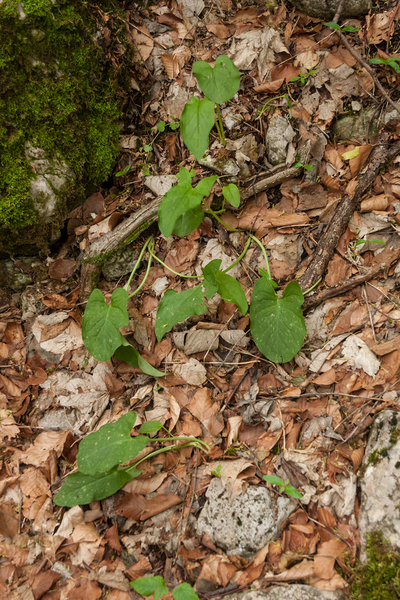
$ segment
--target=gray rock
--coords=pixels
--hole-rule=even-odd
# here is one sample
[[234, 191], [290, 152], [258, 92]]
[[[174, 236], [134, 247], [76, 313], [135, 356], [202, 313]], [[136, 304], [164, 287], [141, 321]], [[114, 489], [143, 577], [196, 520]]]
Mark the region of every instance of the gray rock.
[[[313, 17], [325, 19], [333, 18], [340, 0], [290, 0], [291, 3], [295, 5], [297, 9]], [[345, 0], [341, 16], [341, 18], [354, 17], [365, 14], [372, 8], [372, 0]]]
[[104, 263], [102, 270], [103, 275], [108, 281], [112, 281], [116, 280], [132, 271], [137, 262], [138, 252], [130, 246], [129, 246], [114, 254], [110, 259]]
[[337, 139], [344, 141], [354, 140], [356, 142], [361, 142], [365, 141], [368, 125], [370, 122], [369, 131], [369, 137], [377, 133], [378, 129], [376, 122], [370, 123], [374, 111], [372, 108], [371, 110], [361, 111], [360, 114], [354, 115], [347, 115], [340, 118], [334, 124], [332, 129], [333, 133]]
[[211, 482], [205, 495], [208, 499], [199, 516], [197, 527], [199, 536], [207, 533], [215, 544], [220, 547], [229, 555], [239, 555], [249, 559], [270, 541], [276, 539], [281, 531], [280, 526], [296, 508], [296, 504], [287, 498], [273, 496], [266, 487], [250, 485], [245, 492], [233, 499], [230, 494], [229, 486], [224, 487], [220, 479], [214, 478]]
[[277, 114], [270, 119], [268, 129], [266, 136], [266, 149], [269, 162], [274, 165], [282, 163], [286, 161], [287, 149], [289, 143], [293, 140], [295, 133], [288, 119]]
[[375, 531], [381, 531], [384, 537], [394, 546], [400, 548], [400, 446], [400, 428], [400, 413], [387, 410], [378, 415], [371, 430], [363, 461], [362, 470], [365, 470], [361, 478], [361, 503], [359, 517], [359, 529], [365, 544], [365, 534]]
[[58, 211], [61, 198], [57, 193], [65, 184], [74, 184], [76, 177], [74, 173], [60, 157], [51, 161], [45, 158], [46, 154], [44, 150], [33, 146], [28, 141], [25, 145], [25, 154], [28, 161], [37, 177], [30, 182], [32, 200], [40, 218], [41, 222], [46, 223], [50, 222], [53, 216]]
[[236, 594], [231, 594], [226, 596], [227, 600], [339, 600], [345, 596], [341, 590], [333, 591], [323, 591], [311, 586], [299, 584], [293, 584], [286, 586], [277, 586], [267, 592], [259, 591], [248, 591]]

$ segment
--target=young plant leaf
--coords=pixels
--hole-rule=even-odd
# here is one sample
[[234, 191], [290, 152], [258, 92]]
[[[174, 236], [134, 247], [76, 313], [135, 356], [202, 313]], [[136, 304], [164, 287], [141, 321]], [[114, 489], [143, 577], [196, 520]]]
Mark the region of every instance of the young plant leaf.
[[158, 421], [150, 421], [144, 423], [140, 426], [139, 431], [141, 433], [152, 433], [157, 432], [163, 427], [161, 423]]
[[79, 472], [80, 471], [68, 475], [62, 487], [56, 495], [54, 499], [54, 503], [59, 506], [73, 507], [73, 506], [86, 504], [106, 498], [114, 494], [130, 480], [140, 475], [144, 471], [136, 470], [137, 469], [128, 471], [115, 469], [108, 472], [94, 475], [90, 475]]
[[146, 436], [141, 436], [131, 437], [130, 433], [136, 421], [136, 413], [129, 412], [119, 418], [116, 422], [103, 425], [99, 430], [90, 434], [81, 441], [77, 457], [78, 468], [82, 473], [93, 475], [104, 473], [109, 471], [117, 465], [122, 464], [135, 457], [145, 448], [149, 440]]
[[219, 259], [214, 259], [207, 264], [202, 270], [205, 280], [204, 278], [203, 284], [206, 290], [206, 298], [211, 299], [217, 292], [225, 301], [234, 303], [242, 314], [247, 314], [248, 306], [245, 294], [240, 283], [231, 276], [219, 270], [222, 261]]
[[324, 23], [325, 26], [330, 28], [333, 29], [341, 29], [340, 25], [336, 24], [338, 23], [331, 22], [328, 22]]
[[142, 577], [134, 581], [131, 581], [130, 584], [136, 592], [146, 597], [154, 594], [154, 599], [156, 599], [156, 593], [158, 599], [163, 595], [168, 593], [168, 589], [166, 586], [164, 579], [160, 576], [151, 576], [149, 577]]
[[203, 285], [206, 291], [206, 297], [209, 301], [218, 291], [218, 285], [215, 279], [215, 274], [219, 271], [222, 260], [220, 259], [214, 259], [207, 264], [202, 270], [204, 277]]
[[172, 593], [174, 600], [199, 600], [198, 596], [195, 592], [190, 584], [183, 582], [173, 589]]
[[200, 101], [196, 96], [192, 96], [189, 101], [185, 106], [181, 118], [181, 132], [182, 138], [190, 153], [194, 155], [197, 160], [201, 159], [208, 147], [209, 143], [209, 134], [215, 123], [214, 103], [207, 97]]
[[260, 351], [271, 361], [281, 363], [290, 361], [301, 348], [307, 332], [302, 312], [300, 307], [305, 300], [298, 282], [293, 281], [288, 284], [281, 299], [277, 296], [270, 281], [262, 276], [255, 284], [252, 295], [250, 309], [251, 332], [255, 342]]
[[248, 303], [243, 288], [239, 282], [231, 276], [218, 270], [215, 274], [215, 280], [218, 287], [218, 292], [224, 301], [230, 302], [236, 305], [241, 314], [246, 315], [248, 308]]
[[125, 338], [121, 334], [121, 341], [124, 340], [120, 346], [115, 352], [115, 356], [120, 360], [136, 368], [138, 368], [144, 373], [153, 377], [162, 377], [166, 374], [156, 369], [145, 360], [134, 347], [130, 345]]
[[303, 496], [304, 495], [295, 488], [295, 487], [288, 485], [286, 485], [285, 487], [285, 491], [290, 497], [301, 499]]
[[160, 121], [156, 126], [159, 132], [164, 132], [165, 130], [166, 125], [165, 121]]
[[272, 475], [264, 475], [263, 478], [265, 481], [273, 485], [284, 486], [284, 482], [283, 481], [280, 477]]
[[179, 183], [171, 188], [164, 197], [158, 209], [159, 223], [159, 228], [162, 234], [167, 238], [171, 235], [178, 220], [185, 213], [194, 209], [199, 209], [203, 198], [210, 193], [212, 185], [216, 180], [218, 176], [214, 176], [205, 178], [193, 189], [191, 183], [192, 174], [185, 168], [181, 168], [177, 175]]
[[169, 332], [175, 324], [182, 322], [191, 316], [204, 314], [206, 307], [203, 303], [204, 299], [201, 283], [193, 288], [179, 293], [174, 290], [167, 290], [164, 295], [158, 307], [155, 327], [155, 331], [158, 342], [160, 342], [165, 333]]
[[240, 195], [238, 187], [234, 184], [230, 184], [222, 188], [222, 192], [224, 197], [233, 207], [238, 208], [240, 205]]
[[193, 71], [196, 76], [199, 86], [205, 96], [214, 102], [219, 104], [229, 101], [237, 92], [240, 85], [240, 73], [231, 59], [224, 55], [221, 55], [216, 59], [214, 69], [206, 61], [198, 61], [193, 64]]
[[82, 336], [84, 344], [92, 356], [96, 359], [103, 362], [109, 360], [112, 356], [117, 348], [121, 345], [121, 336], [119, 328], [129, 325], [129, 316], [127, 310], [127, 305], [128, 295], [125, 289], [121, 288], [115, 289], [111, 297], [111, 305], [106, 304], [102, 292], [96, 288], [91, 294], [86, 307], [82, 322]]

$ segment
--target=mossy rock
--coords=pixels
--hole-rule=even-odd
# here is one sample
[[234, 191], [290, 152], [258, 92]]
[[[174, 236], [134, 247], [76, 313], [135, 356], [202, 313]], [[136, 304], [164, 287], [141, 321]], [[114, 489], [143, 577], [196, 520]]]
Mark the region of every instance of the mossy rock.
[[[0, 56], [0, 252], [9, 253], [30, 254], [46, 248], [59, 234], [60, 228], [72, 207], [83, 200], [87, 191], [96, 188], [111, 175], [118, 153], [118, 120], [120, 113], [117, 91], [119, 75], [107, 58], [107, 48], [97, 27], [94, 9], [89, 3], [76, 0], [4, 0], [0, 4], [0, 31], [1, 35]], [[100, 0], [95, 4], [105, 12], [117, 13], [119, 9], [108, 1]], [[115, 19], [119, 28], [118, 41], [123, 42], [125, 31], [122, 20]]]

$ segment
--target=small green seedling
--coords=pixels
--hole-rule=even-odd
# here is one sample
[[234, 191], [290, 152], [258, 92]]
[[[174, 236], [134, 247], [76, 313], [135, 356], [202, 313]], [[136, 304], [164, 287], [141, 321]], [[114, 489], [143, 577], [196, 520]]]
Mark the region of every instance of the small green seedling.
[[296, 168], [300, 167], [303, 168], [308, 171], [312, 171], [313, 169], [313, 167], [309, 164], [304, 164], [300, 161], [296, 161], [292, 166], [292, 168]]
[[132, 165], [127, 165], [124, 169], [120, 171], [115, 174], [116, 177], [120, 177], [124, 175], [130, 170], [131, 166]]
[[[202, 100], [193, 96], [185, 106], [181, 116], [181, 132], [184, 143], [197, 160], [201, 159], [208, 147], [209, 141], [209, 134], [215, 124], [221, 143], [225, 146], [225, 138], [219, 105], [228, 101], [237, 93], [240, 85], [240, 72], [230, 58], [224, 55], [220, 55], [215, 62], [214, 68], [204, 61], [196, 61], [193, 65], [193, 72], [196, 76], [199, 87], [206, 97]], [[215, 120], [215, 104], [217, 109], [218, 120]]]
[[362, 240], [357, 240], [355, 243], [355, 247], [362, 245], [366, 243], [377, 243], [385, 245], [387, 243], [383, 241], [378, 239], [365, 240], [361, 239]]
[[[158, 600], [169, 592], [164, 579], [160, 576], [151, 576], [149, 577], [142, 577], [130, 582], [130, 584], [135, 591], [141, 595], [147, 597], [154, 594], [153, 599]], [[190, 584], [184, 582], [176, 586], [172, 591], [173, 600], [200, 600]]]
[[[54, 501], [56, 505], [70, 507], [87, 504], [106, 498], [114, 494], [129, 481], [139, 476], [143, 472], [137, 469], [140, 463], [162, 453], [176, 449], [175, 441], [184, 441], [180, 448], [192, 446], [207, 452], [209, 448], [206, 443], [192, 437], [184, 436], [177, 437], [171, 436], [167, 430], [169, 437], [160, 438], [160, 444], [172, 440], [172, 444], [149, 453], [145, 457], [126, 467], [121, 466], [136, 457], [142, 452], [149, 442], [155, 442], [154, 438], [151, 439], [144, 435], [134, 437], [130, 435], [136, 421], [136, 413], [132, 411], [127, 413], [121, 417], [116, 422], [103, 425], [98, 431], [89, 434], [80, 443], [77, 457], [78, 471], [68, 475], [62, 487], [56, 495]], [[159, 421], [151, 421], [143, 424], [139, 429], [139, 433], [154, 433], [165, 429]]]
[[382, 58], [374, 58], [369, 60], [369, 64], [380, 65], [386, 67], [390, 67], [394, 69], [395, 72], [399, 74], [400, 72], [400, 67], [399, 65], [400, 57], [390, 57], [386, 59]]
[[262, 477], [266, 482], [280, 487], [280, 491], [281, 493], [285, 492], [288, 495], [294, 498], [301, 499], [303, 496], [298, 490], [289, 484], [289, 480], [283, 481], [280, 477], [271, 475], [266, 475]]
[[293, 77], [289, 82], [290, 83], [300, 82], [300, 86], [303, 87], [307, 82], [310, 76], [314, 75], [318, 71], [316, 70], [311, 70], [307, 73], [300, 72], [298, 76]]
[[341, 26], [336, 23], [332, 22], [331, 22], [324, 23], [325, 26], [330, 28], [333, 29], [348, 33], [354, 33], [360, 30], [359, 29], [359, 28], [351, 26]]
[[211, 472], [212, 475], [217, 478], [220, 478], [221, 474], [222, 465], [221, 467], [220, 463], [216, 468], [216, 469]]
[[261, 105], [257, 108], [255, 120], [259, 120], [265, 113], [269, 113], [274, 108], [271, 103], [276, 100], [285, 99], [289, 110], [289, 118], [292, 118], [292, 103], [290, 98], [288, 94], [284, 94], [273, 98], [267, 101], [264, 105]]

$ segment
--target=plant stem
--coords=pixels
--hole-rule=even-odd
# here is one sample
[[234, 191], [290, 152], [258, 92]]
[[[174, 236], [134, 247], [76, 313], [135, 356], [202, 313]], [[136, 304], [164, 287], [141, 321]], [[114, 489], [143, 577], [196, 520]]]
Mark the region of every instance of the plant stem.
[[200, 444], [202, 444], [207, 448], [207, 452], [210, 449], [208, 445], [204, 442], [190, 436], [170, 436], [172, 437], [164, 438], [156, 438], [157, 440], [161, 442], [168, 441], [183, 440], [194, 441]]
[[128, 467], [126, 470], [127, 471], [134, 469], [141, 463], [154, 457], [159, 454], [173, 450], [181, 449], [182, 448], [192, 446], [196, 447], [200, 449], [204, 449], [198, 445], [198, 440], [192, 438], [193, 441], [179, 446], [175, 446], [171, 445], [165, 448], [160, 449], [150, 453], [134, 464]]
[[221, 116], [220, 111], [219, 105], [218, 103], [216, 104], [217, 108], [218, 117], [220, 129], [220, 139], [223, 146], [227, 145], [226, 144], [224, 133], [223, 125]]
[[251, 237], [249, 237], [244, 248], [244, 249], [237, 259], [226, 269], [223, 271], [221, 272], [226, 273], [239, 263], [242, 260], [246, 253], [248, 249], [251, 242]]
[[313, 285], [305, 291], [304, 290], [303, 295], [305, 295], [312, 291], [320, 282], [321, 282], [322, 278], [321, 276], [314, 285]]
[[263, 253], [266, 264], [268, 276], [270, 281], [272, 279], [271, 276], [268, 258], [267, 253], [263, 245], [256, 237], [251, 234], [250, 233], [250, 238], [252, 238], [260, 247]]
[[231, 227], [225, 223], [219, 218], [218, 214], [209, 207], [208, 206], [206, 203], [204, 203], [207, 207], [207, 209], [203, 209], [205, 213], [212, 214], [210, 215], [214, 216], [217, 221], [229, 230], [234, 232], [238, 232], [240, 230]]
[[141, 251], [137, 261], [130, 275], [127, 283], [124, 288], [127, 292], [128, 291], [131, 281], [135, 273], [139, 267], [142, 259], [147, 247], [152, 239], [153, 239], [151, 235], [146, 241]]
[[150, 255], [146, 271], [143, 279], [141, 283], [138, 287], [132, 294], [128, 296], [128, 298], [132, 298], [133, 296], [137, 294], [144, 285], [148, 277], [151, 266], [153, 253], [152, 252], [152, 251], [154, 247], [154, 239], [152, 238], [148, 238], [151, 240], [148, 247]]
[[215, 126], [217, 130], [219, 138], [220, 138], [221, 144], [222, 142], [222, 138], [221, 131], [219, 125], [218, 120], [215, 120]]
[[160, 259], [155, 255], [153, 251], [149, 249], [149, 252], [153, 258], [161, 264], [167, 269], [174, 274], [180, 277], [194, 279], [198, 279], [203, 277], [201, 276], [190, 276], [184, 275], [175, 271], [167, 265]]

